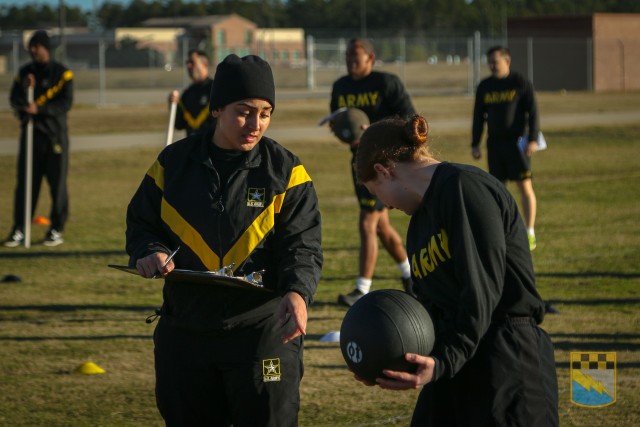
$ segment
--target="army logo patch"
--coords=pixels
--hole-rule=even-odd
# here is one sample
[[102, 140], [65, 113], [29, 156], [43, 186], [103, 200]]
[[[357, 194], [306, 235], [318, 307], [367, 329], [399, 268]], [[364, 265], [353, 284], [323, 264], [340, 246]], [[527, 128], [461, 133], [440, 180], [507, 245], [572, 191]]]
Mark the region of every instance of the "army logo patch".
[[263, 382], [275, 382], [280, 381], [281, 377], [280, 366], [280, 361], [279, 357], [274, 359], [267, 359], [262, 361], [263, 369]]
[[265, 203], [265, 195], [266, 193], [264, 188], [249, 188], [247, 198], [247, 207], [264, 207]]
[[593, 352], [587, 353], [571, 352], [570, 356], [571, 366], [571, 402], [577, 405], [587, 407], [603, 407], [615, 403], [616, 399], [616, 352]]

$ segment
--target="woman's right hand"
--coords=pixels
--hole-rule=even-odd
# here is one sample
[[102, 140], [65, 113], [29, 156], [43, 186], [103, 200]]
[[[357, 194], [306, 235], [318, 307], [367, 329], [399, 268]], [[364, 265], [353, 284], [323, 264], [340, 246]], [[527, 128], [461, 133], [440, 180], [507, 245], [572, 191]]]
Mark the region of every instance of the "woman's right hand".
[[136, 265], [137, 270], [144, 278], [151, 278], [164, 277], [173, 270], [175, 266], [172, 259], [165, 267], [166, 260], [170, 254], [163, 252], [157, 252], [137, 260]]

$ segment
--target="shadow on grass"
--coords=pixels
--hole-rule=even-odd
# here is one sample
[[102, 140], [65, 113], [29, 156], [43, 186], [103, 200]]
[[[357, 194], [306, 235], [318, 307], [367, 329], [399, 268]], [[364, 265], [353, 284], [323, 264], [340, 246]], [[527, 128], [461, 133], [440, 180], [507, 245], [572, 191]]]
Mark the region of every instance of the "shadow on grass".
[[22, 337], [18, 336], [14, 337], [8, 337], [0, 336], [0, 342], [12, 341], [17, 342], [26, 342], [49, 341], [101, 341], [119, 339], [135, 339], [152, 340], [152, 335], [151, 333], [147, 335], [115, 335], [93, 336], [84, 335], [74, 336], [34, 336]]
[[579, 305], [589, 306], [610, 305], [636, 305], [640, 303], [640, 298], [601, 298], [597, 299], [557, 299], [545, 300], [548, 304]]
[[604, 277], [612, 278], [629, 279], [640, 278], [640, 273], [635, 272], [631, 273], [615, 272], [595, 271], [587, 272], [574, 272], [576, 273], [568, 272], [536, 272], [536, 277], [545, 277], [568, 278], [581, 278]]
[[68, 251], [53, 250], [49, 251], [31, 251], [9, 252], [4, 251], [0, 252], [0, 257], [8, 259], [22, 259], [47, 258], [93, 257], [108, 256], [123, 256], [128, 258], [128, 255], [122, 250], [108, 250], [86, 251], [79, 250], [73, 251]]
[[124, 311], [147, 312], [152, 312], [157, 308], [154, 306], [124, 305], [80, 305], [58, 304], [51, 305], [0, 305], [0, 312], [5, 311], [29, 311], [52, 312], [66, 312], [89, 311]]

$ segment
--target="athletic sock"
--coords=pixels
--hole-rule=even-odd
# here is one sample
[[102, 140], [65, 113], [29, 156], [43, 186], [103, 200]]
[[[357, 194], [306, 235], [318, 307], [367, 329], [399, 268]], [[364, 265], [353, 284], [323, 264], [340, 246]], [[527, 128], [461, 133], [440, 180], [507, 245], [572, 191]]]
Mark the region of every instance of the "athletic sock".
[[356, 284], [356, 288], [364, 294], [368, 293], [371, 287], [372, 281], [372, 279], [368, 279], [363, 277], [358, 277]]
[[535, 237], [535, 233], [533, 228], [528, 228], [527, 231], [530, 236]]
[[407, 258], [402, 262], [397, 264], [397, 266], [401, 273], [401, 277], [403, 278], [407, 278], [411, 277], [411, 273], [410, 264]]

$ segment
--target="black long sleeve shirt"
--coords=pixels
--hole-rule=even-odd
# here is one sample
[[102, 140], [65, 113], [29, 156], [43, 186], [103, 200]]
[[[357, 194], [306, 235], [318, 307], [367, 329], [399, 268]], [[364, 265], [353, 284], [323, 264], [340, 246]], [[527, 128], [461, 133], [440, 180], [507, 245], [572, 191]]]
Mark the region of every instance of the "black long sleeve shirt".
[[492, 322], [500, 322], [508, 316], [531, 317], [538, 323], [543, 321], [544, 305], [535, 287], [534, 271], [524, 223], [519, 215], [516, 203], [503, 184], [487, 173], [476, 167], [445, 162], [438, 166], [417, 213], [412, 216], [407, 234], [407, 249], [412, 268], [412, 274], [418, 296], [432, 316], [436, 332], [436, 342], [431, 356], [436, 360], [435, 379], [444, 376], [453, 377], [473, 355]]
[[514, 143], [522, 136], [528, 136], [530, 141], [537, 140], [539, 129], [539, 115], [533, 85], [520, 74], [512, 72], [505, 78], [488, 77], [479, 84], [476, 93], [473, 116], [472, 133], [472, 147], [479, 146], [486, 120], [487, 126], [487, 144]]
[[392, 74], [374, 71], [367, 76], [359, 80], [355, 80], [349, 75], [343, 76], [334, 82], [332, 89], [330, 108], [332, 112], [343, 107], [361, 109], [366, 113], [371, 123], [393, 116], [408, 117], [416, 113], [408, 94], [399, 78]]

